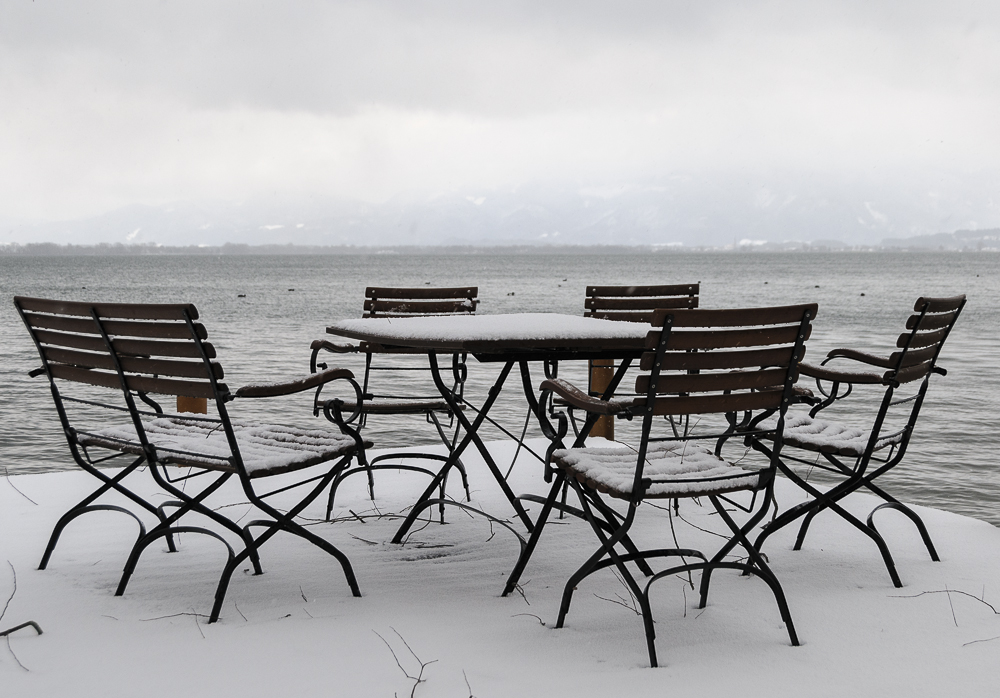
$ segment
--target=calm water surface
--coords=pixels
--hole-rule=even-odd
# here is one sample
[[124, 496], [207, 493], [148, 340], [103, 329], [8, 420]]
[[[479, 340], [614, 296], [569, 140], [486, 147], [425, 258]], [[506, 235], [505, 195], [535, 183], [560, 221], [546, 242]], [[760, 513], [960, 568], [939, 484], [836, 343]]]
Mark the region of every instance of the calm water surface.
[[[1000, 524], [1000, 473], [994, 461], [998, 440], [994, 420], [999, 411], [1000, 255], [947, 253], [731, 254], [648, 253], [604, 256], [400, 255], [268, 257], [0, 257], [0, 373], [4, 388], [0, 396], [0, 444], [4, 465], [11, 474], [73, 468], [43, 377], [29, 380], [26, 372], [38, 366], [38, 356], [9, 299], [16, 294], [84, 300], [196, 303], [226, 369], [228, 385], [287, 377], [307, 371], [310, 341], [323, 335], [329, 320], [360, 316], [365, 286], [479, 285], [482, 314], [545, 311], [581, 314], [585, 285], [701, 282], [702, 307], [733, 307], [818, 301], [820, 309], [807, 357], [815, 362], [831, 348], [845, 346], [885, 353], [890, 352], [917, 295], [969, 295], [969, 302], [939, 361], [950, 373], [933, 381], [907, 457], [885, 480], [901, 499], [959, 512]], [[275, 402], [237, 404], [234, 414], [280, 422], [313, 425], [308, 395]], [[432, 442], [430, 428], [418, 418], [398, 418], [371, 424], [368, 433], [378, 446]], [[525, 405], [513, 380], [493, 413], [508, 427], [520, 431], [525, 419]], [[469, 397], [480, 402], [497, 369], [470, 359]], [[580, 367], [562, 366], [560, 376], [584, 380]], [[337, 363], [361, 371], [358, 357], [344, 356]]]

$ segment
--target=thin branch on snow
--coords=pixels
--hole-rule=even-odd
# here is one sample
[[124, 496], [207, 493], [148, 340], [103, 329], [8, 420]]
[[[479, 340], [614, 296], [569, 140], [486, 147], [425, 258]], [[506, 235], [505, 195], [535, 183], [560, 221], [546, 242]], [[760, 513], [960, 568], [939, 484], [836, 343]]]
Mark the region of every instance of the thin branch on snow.
[[13, 580], [13, 589], [10, 596], [7, 600], [4, 606], [2, 611], [0, 611], [0, 619], [1, 621], [8, 609], [9, 605], [17, 591], [17, 584], [16, 571], [12, 563], [8, 560], [8, 564], [12, 570]]
[[8, 471], [6, 466], [4, 466], [4, 475], [6, 480], [11, 487], [23, 497], [33, 504], [37, 506], [39, 504], [33, 500], [20, 490], [11, 482]]
[[414, 681], [414, 684], [411, 690], [410, 698], [414, 697], [417, 686], [427, 680], [423, 678], [426, 667], [439, 660], [432, 660], [425, 662], [418, 657], [400, 633], [395, 628], [389, 627], [396, 634], [413, 657], [420, 665], [420, 669], [417, 676], [413, 676], [403, 667], [391, 645], [378, 632], [373, 629], [373, 632], [380, 638], [390, 651], [397, 665], [407, 679]]
[[1000, 615], [1000, 612], [994, 606], [973, 594], [959, 590], [951, 590], [947, 588], [943, 590], [933, 590], [925, 591], [912, 595], [894, 595], [889, 598], [916, 598], [928, 594], [944, 593], [949, 594], [949, 599], [951, 594], [958, 594], [972, 598], [990, 608], [991, 611], [995, 614]]
[[545, 627], [546, 623], [538, 616], [534, 614], [528, 613], [518, 613], [520, 614], [515, 614], [510, 617], [526, 616], [534, 618], [539, 622], [541, 626]]
[[469, 690], [469, 698], [475, 698], [466, 674], [465, 670], [463, 669], [462, 671], [464, 679]]

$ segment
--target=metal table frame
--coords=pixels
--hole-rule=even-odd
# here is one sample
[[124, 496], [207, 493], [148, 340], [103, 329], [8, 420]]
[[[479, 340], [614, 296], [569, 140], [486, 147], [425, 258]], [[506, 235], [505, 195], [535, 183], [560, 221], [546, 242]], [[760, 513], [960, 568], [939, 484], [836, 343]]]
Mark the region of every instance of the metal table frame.
[[[445, 340], [411, 337], [403, 339], [378, 331], [376, 327], [363, 331], [351, 330], [335, 325], [327, 328], [328, 333], [352, 338], [383, 346], [394, 346], [426, 350], [434, 382], [442, 396], [452, 408], [464, 433], [447, 460], [417, 500], [393, 538], [392, 543], [401, 543], [414, 522], [421, 512], [435, 505], [446, 504], [476, 511], [499, 523], [505, 522], [459, 502], [432, 497], [442, 480], [457, 463], [467, 447], [474, 443], [517, 516], [530, 534], [535, 526], [520, 500], [543, 501], [541, 497], [527, 495], [519, 497], [512, 491], [503, 474], [478, 432], [500, 394], [515, 364], [519, 366], [522, 388], [529, 406], [544, 432], [550, 428], [547, 420], [541, 418], [540, 411], [545, 407], [538, 402], [530, 374], [529, 362], [544, 362], [548, 367], [558, 361], [571, 360], [612, 359], [622, 361], [602, 398], [607, 399], [611, 397], [633, 361], [644, 352], [646, 326], [633, 337], [627, 339], [595, 336], [582, 339], [561, 339], [557, 337], [527, 340], [500, 337], [487, 340], [467, 340], [459, 338]], [[486, 400], [471, 421], [444, 380], [437, 353], [470, 354], [481, 363], [504, 363], [502, 369], [488, 392]], [[599, 415], [589, 415], [573, 445], [581, 446]], [[563, 316], [586, 322], [607, 322], [576, 316]], [[463, 364], [451, 366], [454, 371], [466, 371]]]

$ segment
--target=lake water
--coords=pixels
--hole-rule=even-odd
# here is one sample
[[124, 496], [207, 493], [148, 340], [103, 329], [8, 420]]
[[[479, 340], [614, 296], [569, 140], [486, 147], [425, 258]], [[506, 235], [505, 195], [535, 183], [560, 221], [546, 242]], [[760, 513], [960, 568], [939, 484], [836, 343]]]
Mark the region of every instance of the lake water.
[[[480, 314], [543, 311], [581, 314], [585, 286], [593, 284], [652, 284], [701, 282], [701, 307], [715, 308], [817, 302], [820, 307], [807, 360], [818, 361], [829, 349], [843, 345], [888, 354], [917, 296], [968, 294], [968, 304], [939, 361], [950, 373], [933, 381], [909, 451], [903, 463], [881, 481], [903, 500], [944, 508], [1000, 524], [1000, 472], [996, 464], [1000, 379], [1000, 255], [987, 253], [662, 253], [563, 255], [506, 255], [493, 252], [467, 255], [236, 256], [36, 257], [0, 256], [0, 290], [6, 299], [0, 306], [0, 447], [4, 465], [11, 474], [73, 468], [43, 377], [29, 380], [26, 373], [39, 365], [37, 354], [9, 299], [16, 295], [111, 301], [196, 303], [232, 387], [253, 380], [277, 380], [307, 371], [310, 344], [333, 319], [360, 316], [365, 286], [479, 285]], [[432, 430], [419, 417], [373, 421], [367, 432], [379, 447], [433, 442]], [[308, 395], [275, 403], [251, 402], [233, 407], [240, 416], [313, 426]], [[493, 414], [509, 428], [520, 431], [525, 421], [525, 403], [513, 378]], [[479, 403], [498, 369], [470, 360], [469, 397]], [[580, 366], [562, 366], [560, 376], [584, 380]], [[354, 355], [335, 362], [360, 372], [364, 365]], [[499, 432], [485, 430], [487, 438], [499, 438]]]

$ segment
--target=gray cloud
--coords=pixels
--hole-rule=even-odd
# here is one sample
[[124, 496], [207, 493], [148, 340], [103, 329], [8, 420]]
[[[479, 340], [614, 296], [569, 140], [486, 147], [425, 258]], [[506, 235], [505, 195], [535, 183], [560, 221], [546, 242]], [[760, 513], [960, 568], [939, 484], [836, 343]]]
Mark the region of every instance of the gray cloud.
[[1000, 115], [1000, 7], [991, 2], [516, 2], [492, 3], [426, 2], [251, 3], [247, 2], [7, 2], [0, 11], [0, 217], [38, 220], [97, 213], [119, 205], [187, 199], [329, 194], [378, 200], [406, 190], [437, 192], [464, 186], [499, 186], [528, 181], [563, 181], [604, 184], [693, 171], [755, 177], [768, 170], [920, 182], [923, 189], [939, 173], [952, 181], [996, 172], [1000, 146], [995, 125]]

